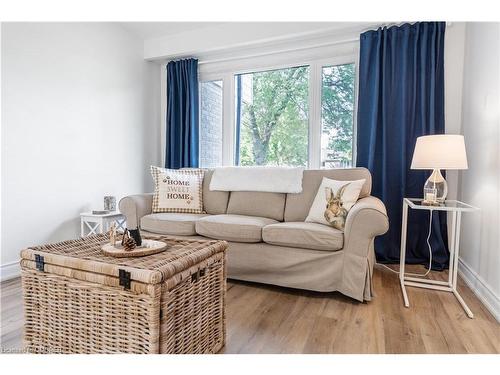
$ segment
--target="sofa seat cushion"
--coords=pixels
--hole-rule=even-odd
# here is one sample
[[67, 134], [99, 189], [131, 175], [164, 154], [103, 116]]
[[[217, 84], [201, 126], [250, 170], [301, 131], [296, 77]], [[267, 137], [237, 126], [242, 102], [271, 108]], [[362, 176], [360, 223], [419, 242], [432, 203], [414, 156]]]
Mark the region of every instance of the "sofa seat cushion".
[[172, 213], [155, 213], [146, 215], [141, 218], [141, 229], [154, 233], [174, 235], [180, 235], [187, 236], [196, 235], [195, 226], [196, 221], [210, 215], [202, 214]]
[[329, 226], [317, 223], [301, 222], [285, 222], [268, 225], [263, 228], [263, 241], [270, 244], [282, 246], [302, 248], [318, 250], [333, 251], [342, 249], [343, 245], [343, 232]]
[[211, 238], [236, 242], [246, 242], [250, 243], [262, 241], [262, 228], [267, 225], [277, 223], [277, 221], [272, 219], [262, 217], [228, 214], [222, 215], [214, 215], [203, 218], [196, 222], [196, 230], [197, 234]]

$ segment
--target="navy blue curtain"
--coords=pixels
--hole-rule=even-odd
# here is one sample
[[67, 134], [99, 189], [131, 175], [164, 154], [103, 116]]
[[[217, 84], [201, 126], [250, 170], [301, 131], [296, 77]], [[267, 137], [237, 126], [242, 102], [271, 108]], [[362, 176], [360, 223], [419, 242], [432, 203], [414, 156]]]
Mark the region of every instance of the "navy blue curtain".
[[[373, 179], [372, 194], [385, 202], [391, 227], [385, 235], [377, 238], [375, 245], [377, 261], [390, 263], [399, 261], [401, 230], [402, 206], [403, 197], [422, 197], [424, 184], [431, 171], [410, 170], [410, 166], [417, 136], [444, 133], [444, 35], [446, 26], [444, 22], [420, 22], [413, 24], [381, 28], [360, 34], [359, 86], [357, 144], [357, 165], [368, 168], [372, 174]], [[409, 210], [407, 252], [407, 263], [424, 264], [429, 260], [426, 240], [428, 232], [428, 211]], [[449, 258], [445, 213], [434, 212], [430, 242], [433, 250], [433, 269], [445, 269]]]
[[166, 126], [167, 130], [165, 167], [175, 169], [187, 167], [198, 167], [199, 159], [199, 102], [198, 79], [198, 59], [184, 59], [186, 60], [172, 61], [167, 64], [167, 111]]

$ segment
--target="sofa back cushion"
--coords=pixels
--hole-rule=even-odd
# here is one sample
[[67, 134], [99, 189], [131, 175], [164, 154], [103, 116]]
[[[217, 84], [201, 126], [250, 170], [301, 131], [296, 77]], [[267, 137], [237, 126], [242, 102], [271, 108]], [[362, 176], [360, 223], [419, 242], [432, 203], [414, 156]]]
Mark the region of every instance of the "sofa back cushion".
[[253, 216], [268, 218], [280, 221], [283, 221], [286, 196], [286, 194], [282, 193], [258, 192], [231, 192], [227, 209], [227, 214], [231, 214]]
[[213, 169], [206, 169], [205, 172], [203, 184], [203, 197], [204, 211], [209, 214], [217, 215], [226, 213], [227, 205], [228, 204], [229, 192], [219, 191], [210, 191], [209, 187], [210, 183], [213, 173]]
[[302, 193], [294, 194], [287, 194], [284, 215], [284, 222], [304, 221], [306, 219], [319, 187], [321, 184], [323, 177], [341, 181], [351, 181], [365, 179], [365, 182], [360, 193], [359, 198], [369, 196], [371, 191], [371, 173], [365, 168], [352, 168], [348, 169], [335, 169], [313, 170], [304, 170], [302, 185], [303, 189]]

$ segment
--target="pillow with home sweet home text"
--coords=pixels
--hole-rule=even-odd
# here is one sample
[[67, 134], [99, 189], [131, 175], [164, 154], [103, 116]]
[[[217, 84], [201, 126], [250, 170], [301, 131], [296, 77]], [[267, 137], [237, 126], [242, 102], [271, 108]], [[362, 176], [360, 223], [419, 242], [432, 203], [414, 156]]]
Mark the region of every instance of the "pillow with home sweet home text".
[[179, 170], [167, 169], [154, 166], [150, 166], [155, 186], [152, 209], [153, 213], [204, 213], [203, 208], [203, 202], [202, 189], [203, 185], [204, 171], [200, 169], [185, 169]]

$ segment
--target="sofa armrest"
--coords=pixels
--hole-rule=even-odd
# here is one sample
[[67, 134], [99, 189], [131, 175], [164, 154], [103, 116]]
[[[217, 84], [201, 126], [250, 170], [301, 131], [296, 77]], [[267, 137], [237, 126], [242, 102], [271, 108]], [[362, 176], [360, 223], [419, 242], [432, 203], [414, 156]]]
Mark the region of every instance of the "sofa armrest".
[[344, 251], [352, 253], [364, 257], [368, 256], [368, 251], [371, 243], [374, 237], [386, 233], [389, 228], [389, 223], [385, 207], [382, 201], [375, 197], [370, 196], [361, 199], [352, 207], [347, 216], [344, 233]]
[[140, 219], [144, 216], [152, 212], [152, 207], [153, 193], [147, 193], [141, 194], [127, 196], [121, 199], [119, 203], [119, 208], [120, 212], [126, 216], [127, 228], [132, 229], [139, 227]]

